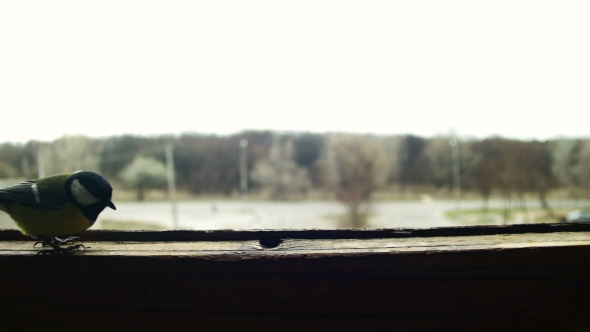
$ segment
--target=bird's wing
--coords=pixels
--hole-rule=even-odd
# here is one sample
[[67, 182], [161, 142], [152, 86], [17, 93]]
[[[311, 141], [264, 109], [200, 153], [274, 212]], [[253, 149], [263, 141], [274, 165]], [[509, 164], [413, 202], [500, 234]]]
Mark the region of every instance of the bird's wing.
[[0, 202], [16, 202], [36, 209], [55, 210], [63, 208], [68, 202], [67, 197], [60, 192], [53, 195], [44, 194], [42, 200], [35, 180], [30, 180], [0, 190]]

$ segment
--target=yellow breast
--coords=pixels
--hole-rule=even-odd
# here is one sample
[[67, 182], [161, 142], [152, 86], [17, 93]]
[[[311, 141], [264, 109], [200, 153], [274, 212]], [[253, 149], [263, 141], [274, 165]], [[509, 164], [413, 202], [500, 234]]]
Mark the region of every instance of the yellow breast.
[[15, 222], [17, 226], [23, 233], [33, 236], [61, 236], [75, 234], [80, 232], [92, 226], [93, 222], [87, 219], [75, 205], [71, 204], [67, 204], [63, 209], [57, 210], [43, 210], [35, 209], [16, 203], [8, 204], [7, 212]]

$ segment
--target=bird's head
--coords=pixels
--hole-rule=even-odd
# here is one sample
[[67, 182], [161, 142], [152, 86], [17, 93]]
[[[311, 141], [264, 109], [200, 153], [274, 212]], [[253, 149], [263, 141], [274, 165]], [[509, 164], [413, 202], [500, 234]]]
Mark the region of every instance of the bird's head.
[[115, 206], [111, 200], [113, 190], [109, 182], [102, 176], [96, 173], [88, 171], [78, 171], [70, 176], [66, 182], [66, 191], [71, 200], [77, 205], [85, 216], [90, 220], [94, 222], [102, 211], [107, 207], [116, 210]]

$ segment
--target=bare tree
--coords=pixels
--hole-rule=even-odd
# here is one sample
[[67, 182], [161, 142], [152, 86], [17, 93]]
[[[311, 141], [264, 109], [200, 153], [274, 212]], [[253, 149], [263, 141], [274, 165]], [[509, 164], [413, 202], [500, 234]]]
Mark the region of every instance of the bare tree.
[[385, 185], [390, 173], [391, 159], [387, 153], [383, 140], [372, 136], [338, 135], [329, 136], [322, 162], [326, 181], [335, 194], [336, 198], [347, 206], [349, 213], [349, 227], [361, 227], [366, 226], [370, 203], [373, 193], [379, 188]]
[[145, 199], [145, 193], [147, 189], [163, 187], [166, 183], [167, 177], [166, 166], [161, 162], [154, 158], [148, 157], [138, 156], [126, 167], [121, 171], [120, 176], [121, 180], [126, 184], [134, 188], [137, 193], [137, 199], [141, 201]]
[[425, 183], [426, 166], [427, 162], [422, 153], [426, 144], [427, 140], [418, 136], [410, 135], [403, 136], [403, 138], [398, 157], [399, 163], [398, 162], [399, 167], [400, 183], [404, 192], [408, 186]]
[[447, 186], [451, 189], [452, 179], [452, 164], [453, 162], [451, 152], [451, 147], [449, 143], [450, 137], [439, 136], [430, 139], [422, 152], [427, 163], [426, 171], [427, 170], [426, 178], [427, 182], [439, 187], [443, 187]]
[[80, 135], [75, 135], [71, 136], [64, 136], [52, 142], [45, 147], [45, 171], [47, 175], [63, 173], [67, 173], [80, 170], [99, 171], [99, 164], [103, 145], [101, 141]]
[[574, 158], [577, 143], [575, 140], [561, 139], [552, 143], [550, 148], [552, 157], [552, 171], [554, 176], [560, 185], [566, 187], [570, 195], [575, 195], [574, 192], [575, 182], [573, 178]]
[[556, 186], [556, 181], [552, 171], [552, 163], [550, 150], [548, 144], [534, 141], [526, 144], [524, 147], [527, 151], [522, 154], [527, 156], [526, 161], [521, 163], [520, 166], [523, 171], [526, 178], [526, 186], [527, 190], [537, 193], [542, 207], [551, 218], [557, 218], [553, 210], [550, 206], [547, 200], [548, 191]]
[[306, 194], [311, 184], [308, 173], [306, 169], [297, 165], [294, 158], [295, 152], [293, 141], [289, 140], [281, 144], [279, 139], [275, 138], [271, 146], [267, 157], [256, 164], [251, 174], [252, 180], [260, 185], [263, 191], [273, 200], [289, 200], [301, 197]]
[[501, 162], [502, 150], [500, 146], [500, 140], [495, 138], [478, 141], [474, 141], [469, 144], [469, 150], [471, 157], [468, 164], [470, 183], [482, 196], [484, 209], [488, 208], [489, 199], [493, 190], [497, 183], [501, 169]]
[[579, 141], [579, 148], [577, 151], [575, 163], [571, 169], [571, 173], [573, 180], [580, 188], [583, 192], [587, 195], [590, 188], [590, 140]]
[[390, 171], [387, 180], [387, 184], [392, 184], [401, 185], [401, 179], [400, 154], [401, 156], [404, 140], [404, 136], [388, 136], [383, 139], [383, 144], [384, 144], [386, 153], [389, 157]]

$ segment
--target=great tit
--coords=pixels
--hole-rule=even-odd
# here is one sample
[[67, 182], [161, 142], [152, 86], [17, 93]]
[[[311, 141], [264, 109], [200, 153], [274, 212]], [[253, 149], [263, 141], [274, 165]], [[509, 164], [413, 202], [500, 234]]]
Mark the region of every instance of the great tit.
[[72, 244], [77, 237], [72, 237], [62, 240], [57, 236], [69, 236], [85, 230], [92, 226], [97, 219], [99, 214], [108, 206], [115, 211], [116, 208], [112, 201], [112, 187], [106, 179], [97, 173], [86, 171], [79, 171], [74, 173], [55, 175], [35, 180], [26, 181], [0, 190], [0, 210], [5, 211], [15, 222], [18, 228], [24, 233], [40, 241], [34, 244], [41, 243], [45, 246], [51, 246], [54, 250], [44, 250], [39, 253], [65, 252], [85, 247], [80, 244], [64, 248], [59, 246], [65, 244]]

